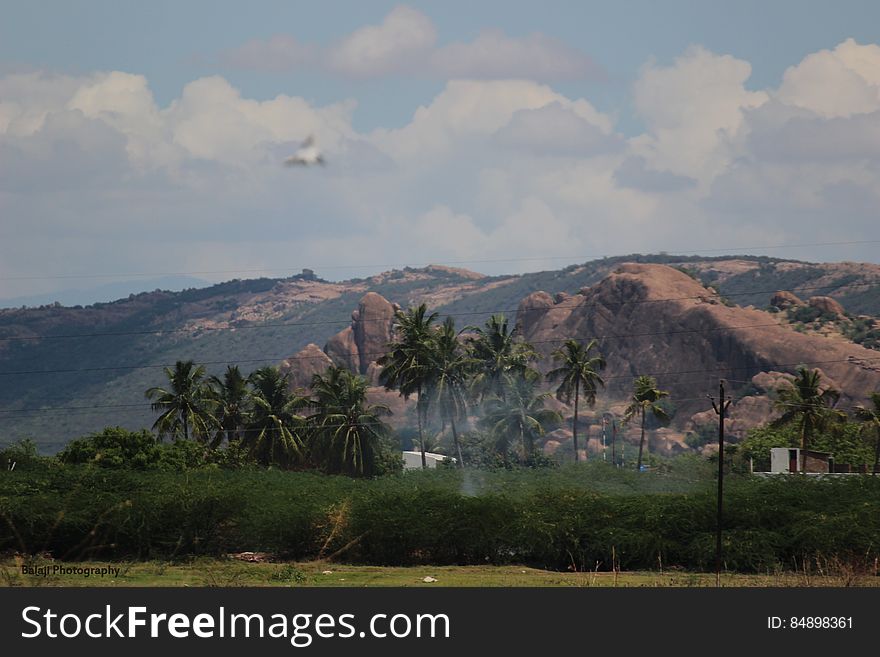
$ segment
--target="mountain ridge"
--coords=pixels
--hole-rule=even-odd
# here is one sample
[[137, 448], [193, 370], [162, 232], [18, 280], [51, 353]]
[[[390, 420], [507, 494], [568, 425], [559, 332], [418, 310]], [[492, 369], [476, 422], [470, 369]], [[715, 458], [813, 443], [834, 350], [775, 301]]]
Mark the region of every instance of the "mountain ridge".
[[[687, 271], [689, 276], [738, 301], [748, 297], [766, 307], [772, 290], [787, 288], [775, 282], [791, 282], [790, 289], [811, 288], [842, 302], [847, 309], [880, 314], [880, 267], [809, 263], [758, 256], [715, 257], [635, 256], [596, 260], [555, 270], [511, 276], [489, 276], [445, 266], [395, 270], [367, 278], [338, 282], [326, 281], [309, 272], [283, 279], [236, 280], [181, 292], [147, 292], [118, 301], [79, 308], [52, 307], [0, 310], [0, 432], [0, 442], [32, 435], [49, 452], [72, 438], [113, 423], [134, 428], [152, 425], [153, 417], [142, 395], [145, 388], [162, 383], [161, 367], [191, 357], [216, 374], [229, 362], [240, 362], [245, 371], [264, 364], [280, 364], [310, 343], [321, 344], [350, 324], [350, 314], [366, 293], [373, 292], [403, 307], [425, 302], [441, 315], [453, 315], [459, 325], [480, 324], [494, 312], [504, 311], [511, 317], [528, 295], [543, 289], [548, 295], [573, 294], [596, 283], [625, 261], [662, 263]], [[82, 410], [50, 412], [45, 408], [88, 407]]]

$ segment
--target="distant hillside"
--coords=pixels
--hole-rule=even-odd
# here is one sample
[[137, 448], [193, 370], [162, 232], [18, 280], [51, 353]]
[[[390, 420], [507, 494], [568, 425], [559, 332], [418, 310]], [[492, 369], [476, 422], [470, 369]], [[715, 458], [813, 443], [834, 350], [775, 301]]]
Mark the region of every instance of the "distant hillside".
[[240, 363], [245, 372], [265, 364], [278, 364], [311, 342], [321, 345], [349, 324], [351, 312], [367, 292], [375, 292], [403, 307], [424, 302], [442, 315], [453, 314], [458, 325], [481, 324], [493, 312], [507, 312], [512, 318], [523, 298], [536, 291], [573, 294], [602, 280], [622, 262], [662, 263], [681, 268], [739, 305], [767, 306], [774, 290], [789, 289], [804, 297], [819, 295], [836, 297], [850, 313], [880, 315], [880, 266], [870, 265], [804, 263], [763, 257], [696, 257], [635, 255], [594, 261], [557, 270], [510, 276], [487, 277], [465, 270], [437, 266], [392, 271], [368, 278], [331, 283], [308, 273], [284, 279], [239, 280], [181, 292], [152, 292], [81, 308], [55, 307], [0, 310], [0, 443], [32, 435], [46, 451], [55, 451], [70, 438], [115, 424], [135, 428], [151, 425], [154, 418], [143, 395], [145, 388], [163, 383], [162, 367], [189, 357], [206, 364], [211, 373], [220, 373], [228, 362]]

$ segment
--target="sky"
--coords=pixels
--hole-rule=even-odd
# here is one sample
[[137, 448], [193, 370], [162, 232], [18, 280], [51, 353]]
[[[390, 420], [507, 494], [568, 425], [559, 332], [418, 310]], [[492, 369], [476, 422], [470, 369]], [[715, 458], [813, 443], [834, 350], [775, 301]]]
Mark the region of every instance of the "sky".
[[[74, 2], [0, 2], [0, 300], [58, 294], [70, 289], [144, 289], [155, 280], [220, 280], [295, 273], [306, 266], [327, 280], [363, 276], [403, 265], [454, 264], [494, 275], [555, 268], [605, 255], [662, 251], [686, 254], [753, 253], [820, 261], [880, 261], [880, 4], [873, 2], [512, 2], [164, 2], [88, 1]], [[281, 164], [311, 134], [327, 160], [325, 167], [289, 168]]]

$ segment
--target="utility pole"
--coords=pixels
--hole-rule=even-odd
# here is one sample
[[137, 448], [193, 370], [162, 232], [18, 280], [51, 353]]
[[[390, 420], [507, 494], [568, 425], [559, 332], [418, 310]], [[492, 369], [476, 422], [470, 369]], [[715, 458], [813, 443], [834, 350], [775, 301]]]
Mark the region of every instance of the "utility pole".
[[603, 457], [603, 461], [607, 461], [606, 452], [606, 446], [607, 424], [607, 417], [603, 415], [602, 422], [602, 428], [603, 426], [602, 435]]
[[717, 406], [713, 397], [709, 396], [714, 410], [719, 417], [718, 487], [717, 496], [716, 546], [715, 560], [716, 564], [716, 586], [720, 586], [720, 578], [722, 558], [723, 483], [724, 447], [724, 422], [727, 409], [731, 403], [730, 397], [725, 398], [724, 382], [722, 378], [719, 382], [719, 402]]

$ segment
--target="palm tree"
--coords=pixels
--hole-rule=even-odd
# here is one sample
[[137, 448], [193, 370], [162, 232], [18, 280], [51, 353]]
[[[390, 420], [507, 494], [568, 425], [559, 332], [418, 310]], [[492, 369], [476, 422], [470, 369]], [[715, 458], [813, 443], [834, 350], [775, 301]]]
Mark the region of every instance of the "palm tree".
[[466, 419], [467, 413], [467, 382], [472, 360], [465, 354], [455, 329], [454, 320], [448, 316], [442, 326], [438, 328], [431, 343], [431, 358], [433, 373], [429, 382], [428, 396], [436, 407], [444, 423], [449, 421], [458, 458], [459, 467], [464, 467], [463, 459], [456, 422]]
[[668, 421], [669, 417], [665, 411], [657, 402], [662, 398], [667, 397], [670, 393], [658, 389], [656, 379], [650, 376], [643, 375], [636, 378], [630, 404], [624, 411], [623, 422], [628, 423], [636, 415], [640, 416], [641, 424], [641, 434], [636, 471], [641, 471], [642, 458], [645, 441], [646, 417], [649, 413], [657, 420], [664, 423]]
[[472, 331], [476, 334], [469, 344], [471, 357], [475, 365], [475, 374], [472, 387], [473, 393], [482, 400], [492, 396], [503, 398], [508, 388], [508, 377], [533, 378], [539, 377], [537, 371], [530, 367], [530, 363], [538, 359], [538, 355], [530, 344], [517, 340], [515, 330], [510, 330], [507, 318], [502, 314], [495, 314], [487, 321], [484, 327], [467, 327], [465, 331]]
[[205, 370], [204, 366], [196, 366], [192, 360], [176, 362], [174, 368], [164, 368], [164, 372], [170, 384], [169, 388], [151, 387], [145, 393], [146, 397], [153, 401], [151, 409], [161, 413], [152, 428], [158, 431], [160, 438], [168, 434], [188, 441], [191, 433], [200, 440], [205, 440], [211, 430], [217, 423], [211, 411], [213, 405], [210, 394], [204, 382]]
[[870, 397], [873, 408], [869, 408], [862, 406], [855, 406], [854, 411], [857, 419], [867, 427], [873, 426], [876, 432], [875, 453], [873, 468], [873, 475], [880, 473], [880, 391], [871, 393]]
[[237, 365], [228, 365], [223, 380], [216, 376], [210, 376], [209, 381], [213, 399], [216, 404], [216, 418], [219, 426], [214, 442], [216, 447], [224, 438], [231, 444], [239, 439], [241, 430], [246, 423], [248, 415], [248, 406], [249, 398], [246, 378], [242, 375]]
[[[776, 390], [775, 406], [783, 412], [781, 416], [770, 425], [776, 427], [795, 423], [800, 435], [801, 449], [807, 450], [815, 432], [825, 430], [831, 422], [845, 420], [845, 414], [832, 408], [840, 398], [840, 392], [831, 388], [822, 390], [821, 385], [821, 374], [818, 369], [810, 370], [801, 365], [797, 370], [797, 376], [789, 380], [789, 384]], [[805, 467], [806, 454], [801, 453], [801, 470]]]
[[547, 377], [550, 381], [562, 379], [556, 391], [556, 398], [569, 405], [574, 400], [574, 410], [572, 426], [575, 461], [579, 460], [578, 443], [578, 415], [579, 397], [582, 391], [589, 406], [595, 406], [598, 385], [604, 387], [604, 382], [597, 373], [607, 365], [601, 355], [591, 356], [591, 351], [597, 347], [597, 340], [591, 340], [586, 346], [570, 338], [563, 346], [552, 353], [553, 359], [562, 363], [560, 367], [548, 372]]
[[494, 396], [486, 401], [484, 415], [480, 422], [482, 426], [490, 431], [496, 442], [496, 450], [506, 458], [513, 441], [518, 441], [521, 452], [521, 460], [526, 463], [534, 455], [534, 439], [545, 434], [548, 429], [560, 423], [563, 417], [557, 412], [543, 407], [549, 393], [536, 394], [536, 382], [530, 379], [507, 377], [505, 396]]
[[305, 459], [305, 445], [300, 435], [305, 419], [295, 412], [307, 405], [307, 400], [291, 393], [289, 389], [289, 374], [282, 374], [277, 367], [267, 366], [253, 371], [247, 379], [252, 388], [250, 395], [252, 407], [251, 417], [246, 429], [244, 443], [253, 457], [260, 463], [267, 465], [291, 466]]
[[398, 310], [395, 314], [395, 340], [388, 344], [388, 353], [377, 361], [383, 368], [380, 373], [379, 380], [388, 390], [395, 389], [407, 400], [414, 393], [417, 397], [417, 421], [422, 463], [422, 468], [427, 468], [423, 431], [423, 427], [429, 404], [428, 398], [423, 393], [428, 386], [433, 376], [431, 351], [433, 336], [432, 324], [436, 319], [437, 313], [427, 314], [426, 304], [422, 304], [418, 307], [409, 309], [405, 312]]
[[314, 433], [314, 451], [329, 472], [340, 472], [354, 476], [372, 476], [376, 457], [380, 447], [380, 441], [390, 433], [390, 427], [381, 419], [391, 414], [390, 408], [383, 405], [366, 405], [367, 382], [365, 378], [354, 374], [343, 368], [332, 366], [323, 374], [314, 375], [311, 386], [314, 396], [313, 404], [318, 411], [307, 419]]

